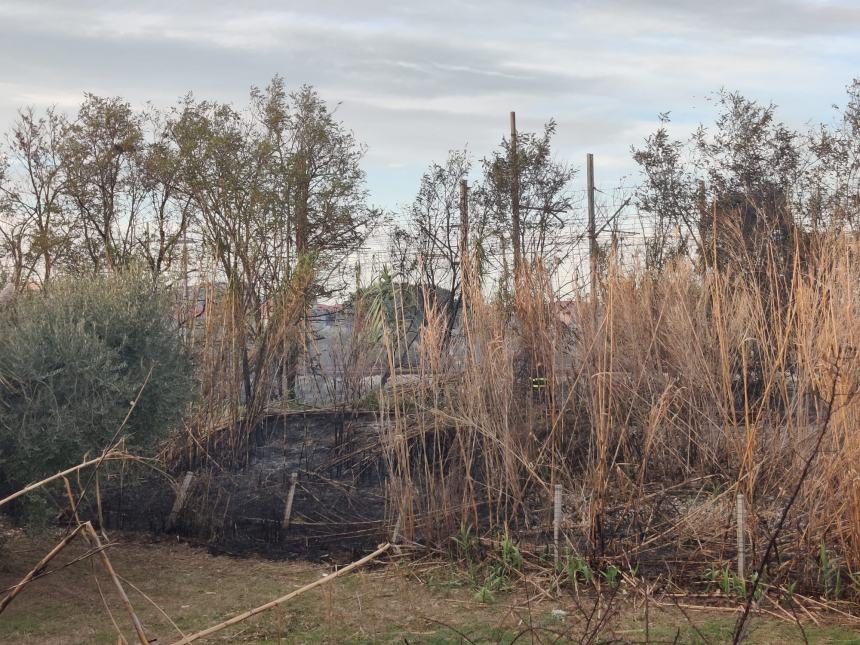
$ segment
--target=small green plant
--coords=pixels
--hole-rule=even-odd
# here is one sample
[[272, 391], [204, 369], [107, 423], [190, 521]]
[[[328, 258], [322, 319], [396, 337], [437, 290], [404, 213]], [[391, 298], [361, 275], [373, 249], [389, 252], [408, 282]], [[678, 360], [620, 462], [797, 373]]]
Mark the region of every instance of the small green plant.
[[495, 563], [489, 567], [489, 573], [483, 584], [494, 592], [509, 589], [511, 577], [522, 570], [524, 562], [523, 557], [519, 549], [507, 534], [499, 541], [498, 552], [495, 556]]
[[484, 604], [491, 604], [495, 602], [495, 596], [493, 591], [490, 587], [486, 585], [482, 585], [477, 591], [474, 595], [475, 600]]
[[578, 591], [578, 585], [580, 581], [590, 584], [593, 580], [593, 572], [587, 561], [581, 556], [577, 554], [568, 554], [565, 559], [564, 567], [566, 575], [568, 581], [573, 585], [574, 589]]
[[831, 556], [823, 542], [820, 545], [818, 557], [819, 575], [819, 582], [823, 589], [825, 598], [840, 599], [842, 595], [842, 574], [841, 569]]
[[605, 581], [609, 586], [614, 587], [618, 585], [620, 581], [620, 575], [621, 571], [619, 567], [611, 563], [601, 574]]
[[792, 603], [795, 595], [797, 583], [796, 581], [792, 581], [786, 585], [783, 591], [783, 599], [789, 603]]
[[477, 589], [476, 598], [483, 602], [493, 602], [493, 593], [510, 588], [510, 577], [523, 570], [524, 558], [519, 548], [507, 533], [499, 540], [498, 545], [486, 558], [479, 539], [470, 526], [464, 524], [452, 539], [455, 546], [455, 557], [459, 560], [465, 562], [471, 584]]
[[[705, 573], [704, 577], [707, 583], [706, 590], [711, 591], [717, 588], [725, 595], [730, 596], [734, 596], [740, 600], [746, 598], [747, 588], [747, 580], [736, 575], [729, 567], [718, 569], [708, 569]], [[760, 598], [763, 591], [762, 587], [758, 586], [756, 590], [756, 598]], [[753, 573], [749, 581], [754, 582], [757, 574]]]
[[457, 535], [452, 538], [457, 550], [457, 557], [465, 560], [468, 565], [471, 565], [477, 558], [480, 546], [480, 539], [473, 533], [471, 525], [462, 524]]
[[472, 530], [470, 525], [462, 524], [457, 535], [452, 538], [456, 550], [455, 557], [459, 560], [465, 562], [468, 575], [472, 584], [476, 585], [480, 577], [480, 540]]
[[500, 551], [500, 560], [506, 574], [521, 571], [524, 563], [523, 557], [519, 549], [516, 545], [510, 538], [507, 533], [501, 540], [499, 545]]

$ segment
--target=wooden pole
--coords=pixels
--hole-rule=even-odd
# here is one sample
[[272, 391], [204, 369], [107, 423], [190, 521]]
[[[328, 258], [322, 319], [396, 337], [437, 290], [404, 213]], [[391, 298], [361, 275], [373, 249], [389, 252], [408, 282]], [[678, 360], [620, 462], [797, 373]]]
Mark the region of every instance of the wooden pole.
[[49, 553], [45, 555], [31, 571], [0, 601], [0, 613], [2, 613], [5, 609], [26, 585], [37, 575], [41, 572], [54, 557], [64, 549], [83, 527], [83, 525], [79, 525], [58, 543]]
[[468, 246], [469, 228], [468, 191], [468, 183], [466, 179], [461, 179], [459, 184], [460, 194], [460, 201], [459, 205], [460, 217], [460, 236], [459, 245], [461, 270], [465, 276], [466, 268], [468, 265], [469, 244]]
[[185, 645], [199, 639], [210, 635], [225, 628], [241, 622], [253, 616], [275, 607], [309, 590], [329, 582], [336, 578], [349, 572], [375, 559], [389, 549], [391, 545], [386, 543], [367, 556], [325, 577], [321, 578], [282, 597], [238, 615], [230, 619], [177, 641], [172, 645]]
[[595, 197], [594, 174], [594, 165], [593, 154], [588, 153], [586, 158], [587, 164], [587, 202], [588, 220], [589, 256], [590, 281], [591, 295], [592, 299], [596, 301], [597, 295], [597, 257], [598, 253], [595, 214]]
[[130, 618], [136, 634], [141, 645], [149, 645], [149, 640], [146, 635], [142, 625], [135, 613], [128, 597], [110, 561], [97, 533], [90, 522], [86, 522], [82, 526], [90, 537], [93, 544], [98, 551], [104, 566], [115, 587], [126, 610]]
[[393, 545], [395, 551], [398, 555], [402, 552], [399, 545], [400, 539], [400, 535], [403, 513], [401, 508], [398, 514], [394, 527], [393, 527], [391, 539], [390, 543]]
[[520, 208], [520, 171], [519, 167], [516, 116], [515, 111], [510, 111], [510, 168], [511, 176], [510, 181], [512, 221], [512, 233], [514, 268], [514, 284], [518, 278], [522, 260]]
[[460, 196], [459, 211], [460, 209], [460, 226], [459, 251], [461, 278], [461, 295], [465, 305], [469, 284], [469, 274], [471, 271], [471, 262], [468, 243], [469, 231], [468, 192], [468, 184], [465, 179], [461, 179], [459, 184]]
[[297, 484], [298, 474], [297, 472], [292, 472], [290, 478], [290, 487], [285, 506], [284, 517], [282, 523], [282, 528], [285, 530], [289, 528], [290, 521], [295, 492]]
[[188, 490], [194, 475], [194, 472], [188, 471], [179, 489], [173, 506], [166, 523], [166, 529], [170, 530], [174, 527], [185, 501]]

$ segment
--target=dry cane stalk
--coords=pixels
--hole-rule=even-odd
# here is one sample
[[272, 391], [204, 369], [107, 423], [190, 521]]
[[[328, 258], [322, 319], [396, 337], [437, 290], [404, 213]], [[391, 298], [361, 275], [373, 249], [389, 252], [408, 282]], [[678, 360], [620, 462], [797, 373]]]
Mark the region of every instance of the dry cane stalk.
[[129, 459], [130, 457], [120, 453], [110, 452], [105, 455], [89, 460], [60, 472], [42, 480], [28, 485], [16, 492], [0, 500], [0, 507], [15, 499], [41, 487], [51, 482], [81, 470], [89, 466], [111, 459]]
[[58, 553], [64, 549], [83, 527], [83, 525], [79, 525], [65, 537], [47, 554], [38, 563], [10, 592], [0, 603], [0, 613], [2, 613], [5, 609], [18, 594]]
[[386, 543], [372, 553], [324, 578], [315, 581], [282, 597], [238, 615], [223, 622], [174, 642], [173, 645], [185, 645], [241, 622], [253, 616], [275, 607], [309, 590], [327, 583], [339, 576], [343, 575], [375, 559], [390, 548], [390, 543]]
[[104, 566], [108, 574], [115, 586], [122, 602], [130, 618], [136, 634], [141, 645], [149, 645], [149, 641], [146, 636], [143, 627], [134, 611], [129, 599], [101, 543], [100, 538], [90, 522], [86, 522], [82, 526], [89, 535], [95, 546], [98, 550]]

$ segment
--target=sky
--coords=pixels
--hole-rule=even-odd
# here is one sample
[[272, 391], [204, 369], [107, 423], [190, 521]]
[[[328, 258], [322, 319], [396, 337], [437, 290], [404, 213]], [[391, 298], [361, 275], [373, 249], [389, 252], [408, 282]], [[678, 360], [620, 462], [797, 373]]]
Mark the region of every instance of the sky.
[[636, 181], [629, 150], [657, 127], [657, 114], [670, 111], [676, 133], [683, 135], [711, 116], [707, 96], [724, 87], [764, 102], [776, 102], [781, 117], [794, 127], [833, 119], [833, 105], [844, 103], [844, 88], [860, 71], [860, 0], [662, 0], [536, 0], [516, 2], [508, 0], [399, 0], [230, 1], [212, 0], [134, 1], [0, 0], [0, 127], [11, 123], [21, 105], [49, 106], [72, 112], [85, 92], [123, 96], [134, 104], [170, 105], [190, 90], [199, 98], [244, 105], [251, 85], [263, 86], [277, 73], [291, 86], [314, 84], [368, 149], [365, 162], [372, 203], [391, 210], [412, 200], [427, 164], [445, 159], [448, 150], [467, 146], [478, 159], [488, 153], [508, 130], [508, 113], [515, 109], [520, 130], [537, 130], [551, 117], [558, 122], [557, 155], [581, 168], [586, 152], [594, 153], [598, 187]]

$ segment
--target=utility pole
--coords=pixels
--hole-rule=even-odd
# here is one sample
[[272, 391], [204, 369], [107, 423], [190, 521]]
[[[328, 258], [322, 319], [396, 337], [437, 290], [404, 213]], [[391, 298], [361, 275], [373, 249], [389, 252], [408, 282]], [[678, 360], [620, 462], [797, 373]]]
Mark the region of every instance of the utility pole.
[[[472, 260], [469, 249], [469, 223], [468, 200], [468, 184], [466, 178], [459, 181], [460, 199], [459, 205], [460, 215], [459, 245], [460, 285], [460, 312], [461, 330], [466, 346], [466, 358], [467, 364], [471, 363], [472, 357], [472, 347], [470, 338], [468, 318], [470, 311]], [[452, 318], [452, 327], [455, 321]]]
[[459, 251], [461, 278], [461, 293], [465, 302], [469, 284], [468, 281], [471, 264], [468, 242], [469, 230], [468, 191], [468, 184], [466, 179], [461, 179], [459, 183], [460, 195], [460, 201], [459, 205], [460, 213], [460, 228]]
[[597, 257], [598, 253], [596, 229], [595, 214], [595, 204], [594, 169], [593, 154], [587, 153], [587, 196], [588, 218], [589, 255], [590, 273], [590, 286], [592, 299], [596, 301], [597, 295]]
[[517, 140], [516, 115], [514, 111], [510, 111], [510, 129], [511, 133], [510, 148], [511, 192], [513, 254], [514, 262], [514, 284], [516, 284], [521, 266], [521, 233], [520, 210], [520, 183], [518, 157]]

